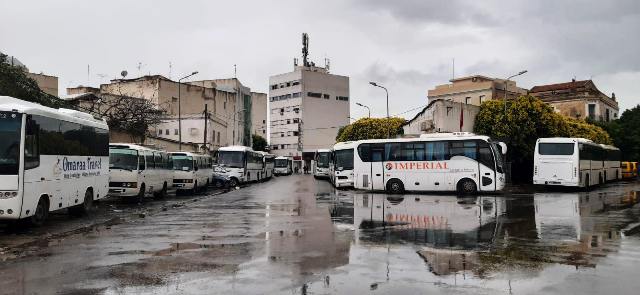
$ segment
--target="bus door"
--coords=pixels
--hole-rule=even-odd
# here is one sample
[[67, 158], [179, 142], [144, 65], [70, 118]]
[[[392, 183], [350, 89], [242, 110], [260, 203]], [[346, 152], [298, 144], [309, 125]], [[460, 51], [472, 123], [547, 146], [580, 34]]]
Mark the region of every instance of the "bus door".
[[497, 187], [496, 186], [496, 164], [492, 152], [488, 143], [484, 141], [479, 140], [475, 142], [477, 142], [478, 148], [477, 158], [479, 177], [479, 186], [478, 191], [495, 191]]
[[385, 144], [371, 144], [371, 180], [372, 190], [384, 190], [385, 180], [384, 173], [385, 175], [384, 166], [384, 162]]

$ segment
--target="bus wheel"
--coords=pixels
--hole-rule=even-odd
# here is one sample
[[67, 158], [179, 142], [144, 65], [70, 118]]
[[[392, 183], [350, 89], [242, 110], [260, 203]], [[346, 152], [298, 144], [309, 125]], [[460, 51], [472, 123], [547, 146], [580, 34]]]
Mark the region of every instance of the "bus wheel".
[[404, 186], [402, 182], [400, 180], [396, 179], [391, 179], [387, 184], [387, 192], [391, 193], [392, 194], [400, 194], [404, 192]]
[[48, 218], [49, 212], [49, 204], [48, 197], [46, 196], [41, 196], [38, 203], [35, 211], [33, 216], [30, 217], [29, 222], [32, 226], [42, 226]]
[[235, 188], [237, 185], [238, 187], [238, 181], [235, 177], [231, 177], [233, 178], [230, 178], [229, 185], [230, 187]]
[[161, 191], [154, 194], [155, 199], [162, 199], [166, 197], [167, 193], [167, 183], [165, 182]]
[[462, 195], [468, 195], [475, 194], [477, 191], [477, 187], [474, 181], [470, 179], [466, 178], [464, 178], [458, 182], [457, 188], [457, 192]]
[[141, 184], [140, 190], [136, 198], [136, 200], [138, 203], [142, 203], [144, 201], [145, 193], [145, 183]]
[[91, 209], [92, 209], [93, 205], [93, 194], [91, 189], [87, 189], [85, 193], [85, 195], [83, 203], [69, 208], [69, 212], [71, 215], [78, 216], [82, 216], [88, 214]]
[[194, 186], [192, 190], [190, 191], [190, 195], [195, 195], [198, 191], [198, 184], [196, 180], [194, 183]]

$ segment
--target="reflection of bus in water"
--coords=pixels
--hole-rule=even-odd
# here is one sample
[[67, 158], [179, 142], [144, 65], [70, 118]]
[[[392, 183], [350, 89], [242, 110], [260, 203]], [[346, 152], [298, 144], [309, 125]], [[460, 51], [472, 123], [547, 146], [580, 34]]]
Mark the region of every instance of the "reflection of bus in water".
[[79, 215], [87, 213], [91, 209], [93, 201], [106, 197], [108, 192], [109, 141], [108, 127], [105, 121], [96, 119], [89, 114], [67, 109], [55, 109], [6, 96], [0, 96], [0, 219], [27, 219], [37, 226], [44, 223], [52, 211], [68, 208], [70, 213]]
[[619, 180], [622, 176], [620, 166], [620, 150], [612, 146], [597, 144], [590, 140], [579, 138], [539, 138], [536, 143], [534, 154], [534, 168], [533, 183], [539, 185], [581, 187], [588, 187], [605, 183], [612, 180]]
[[273, 173], [277, 176], [286, 175], [291, 175], [293, 172], [293, 160], [291, 157], [279, 156], [275, 158], [274, 169]]
[[355, 145], [354, 142], [340, 142], [335, 144], [332, 149], [329, 173], [332, 184], [336, 187], [353, 187], [353, 178], [354, 174], [353, 170], [354, 164], [354, 149]]
[[312, 172], [315, 178], [329, 178], [329, 169], [331, 154], [331, 149], [320, 149], [316, 151], [314, 157], [314, 161], [312, 167]]
[[[390, 234], [396, 239], [404, 240], [409, 239], [414, 243], [425, 244], [431, 247], [475, 248], [489, 243], [494, 236], [497, 218], [503, 210], [502, 199], [494, 197], [476, 197], [466, 200], [448, 196], [422, 196], [418, 198], [388, 198], [384, 195], [378, 194], [359, 194], [354, 195], [354, 226], [360, 231], [365, 231], [369, 228], [374, 228], [382, 226], [392, 226]], [[371, 231], [364, 235], [360, 235], [360, 239], [375, 239], [387, 233], [379, 231]]]

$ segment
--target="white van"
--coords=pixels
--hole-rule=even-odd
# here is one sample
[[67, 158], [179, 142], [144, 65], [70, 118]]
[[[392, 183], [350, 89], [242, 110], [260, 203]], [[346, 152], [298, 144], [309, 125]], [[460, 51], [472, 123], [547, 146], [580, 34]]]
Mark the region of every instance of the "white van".
[[169, 186], [171, 186], [173, 178], [173, 172], [170, 158], [167, 152], [157, 150], [138, 145], [125, 143], [114, 143], [109, 145], [109, 193], [111, 196], [124, 197], [135, 197], [140, 202], [146, 195], [151, 194], [157, 198], [162, 198], [166, 196]]
[[170, 156], [173, 162], [174, 177], [173, 182], [173, 187], [180, 191], [188, 191], [192, 194], [201, 189], [206, 189], [209, 185], [213, 176], [212, 159], [209, 155], [198, 154], [189, 152], [171, 152]]

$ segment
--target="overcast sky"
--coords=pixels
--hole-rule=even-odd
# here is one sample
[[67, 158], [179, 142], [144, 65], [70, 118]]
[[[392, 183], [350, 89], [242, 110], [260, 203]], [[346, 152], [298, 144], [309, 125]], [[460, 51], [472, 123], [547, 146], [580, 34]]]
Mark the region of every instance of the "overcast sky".
[[[127, 70], [130, 78], [150, 73], [165, 75], [174, 79], [196, 70], [201, 73], [194, 79], [233, 78], [235, 63], [240, 81], [254, 91], [267, 92], [269, 75], [292, 71], [292, 58], [300, 56], [302, 31], [310, 34], [310, 57], [319, 65], [323, 65], [325, 57], [331, 59], [331, 72], [350, 77], [352, 117], [366, 116], [366, 109], [355, 106], [355, 102], [371, 105], [373, 117], [385, 115], [384, 90], [367, 85], [369, 81], [376, 81], [390, 89], [390, 114], [397, 114], [426, 104], [426, 91], [438, 84], [446, 83], [452, 77], [452, 61], [455, 57], [455, 76], [479, 74], [495, 77], [505, 77], [524, 69], [530, 71], [516, 80], [518, 85], [528, 88], [536, 85], [569, 81], [573, 78], [594, 80], [601, 91], [608, 94], [615, 92], [622, 110], [640, 103], [640, 1], [451, 1], [406, 0], [235, 1], [60, 1], [0, 0], [0, 51], [17, 57], [33, 71], [58, 76], [62, 95], [66, 87], [81, 85], [96, 86], [118, 76], [122, 70]], [[408, 118], [418, 111], [403, 114]]]

